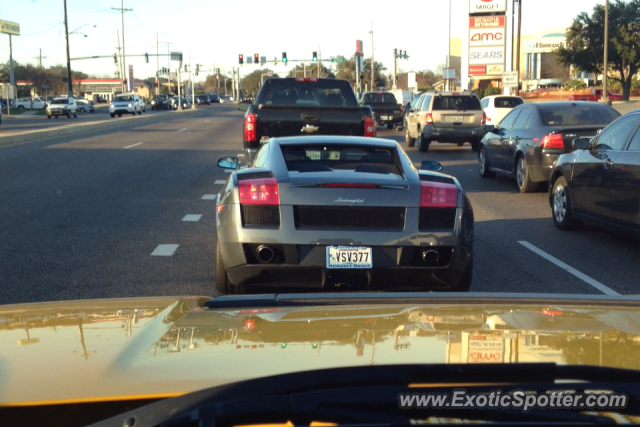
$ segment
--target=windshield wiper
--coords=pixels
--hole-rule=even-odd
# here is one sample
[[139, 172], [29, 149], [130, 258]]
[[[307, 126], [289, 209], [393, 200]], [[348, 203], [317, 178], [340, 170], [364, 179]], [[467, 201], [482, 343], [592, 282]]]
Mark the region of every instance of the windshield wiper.
[[[522, 364], [452, 365], [388, 365], [351, 367], [299, 372], [249, 380], [199, 391], [155, 403], [95, 424], [100, 427], [115, 426], [222, 426], [292, 422], [296, 425], [308, 425], [312, 421], [369, 425], [409, 425], [412, 420], [433, 416], [532, 425], [581, 425], [616, 424], [612, 419], [583, 413], [576, 409], [532, 409], [527, 412], [514, 409], [423, 408], [401, 409], [398, 404], [398, 394], [421, 392], [445, 393], [464, 387], [470, 392], [489, 392], [498, 388], [505, 393], [520, 389], [542, 393], [548, 390], [609, 390], [626, 393], [629, 397], [627, 408], [615, 411], [624, 414], [640, 414], [640, 372], [636, 371], [592, 366], [569, 366], [541, 363]], [[427, 388], [418, 384], [428, 384]]]

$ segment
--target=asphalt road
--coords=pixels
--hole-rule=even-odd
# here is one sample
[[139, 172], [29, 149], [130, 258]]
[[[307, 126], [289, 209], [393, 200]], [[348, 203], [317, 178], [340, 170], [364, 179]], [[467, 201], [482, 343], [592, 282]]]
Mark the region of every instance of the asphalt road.
[[[0, 304], [69, 299], [186, 294], [214, 295], [213, 272], [215, 240], [215, 195], [228, 175], [214, 165], [219, 157], [241, 154], [240, 132], [243, 115], [231, 105], [214, 105], [191, 113], [167, 114], [166, 122], [144, 125], [133, 122], [115, 130], [0, 148]], [[494, 292], [605, 293], [636, 294], [640, 273], [638, 241], [589, 226], [575, 232], [559, 232], [552, 223], [546, 193], [519, 194], [514, 181], [503, 176], [485, 180], [478, 175], [476, 155], [468, 145], [434, 144], [427, 154], [408, 148], [409, 157], [417, 164], [426, 159], [440, 161], [446, 172], [459, 178], [475, 208], [476, 230], [473, 291]], [[379, 128], [379, 136], [403, 142], [403, 133]]]

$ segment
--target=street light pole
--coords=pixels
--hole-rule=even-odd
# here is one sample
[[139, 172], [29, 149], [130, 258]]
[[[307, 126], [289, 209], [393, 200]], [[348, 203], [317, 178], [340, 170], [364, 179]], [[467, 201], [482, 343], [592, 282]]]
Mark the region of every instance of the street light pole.
[[156, 95], [159, 95], [160, 85], [159, 74], [159, 54], [158, 31], [156, 34], [156, 49], [157, 53], [156, 55], [157, 63], [156, 82], [157, 83], [156, 88]]
[[518, 6], [518, 22], [516, 48], [516, 64], [517, 80], [517, 84], [515, 92], [516, 96], [520, 96], [520, 56], [521, 34], [521, 26], [522, 4], [522, 0], [517, 0], [516, 2]]
[[608, 68], [608, 4], [608, 0], [606, 0], [605, 5], [605, 10], [604, 33], [604, 49], [603, 86], [602, 97], [600, 102], [605, 103], [611, 105], [611, 102], [608, 98], [607, 80]]
[[64, 8], [64, 15], [65, 37], [66, 43], [67, 69], [68, 91], [68, 96], [73, 96], [71, 71], [70, 64], [69, 36], [68, 29], [67, 11], [67, 7], [66, 0], [63, 0]]
[[374, 89], [374, 85], [373, 87], [374, 81], [374, 44], [373, 25], [373, 21], [371, 24], [371, 32], [370, 30], [372, 47], [371, 58], [371, 73], [370, 90], [373, 91]]

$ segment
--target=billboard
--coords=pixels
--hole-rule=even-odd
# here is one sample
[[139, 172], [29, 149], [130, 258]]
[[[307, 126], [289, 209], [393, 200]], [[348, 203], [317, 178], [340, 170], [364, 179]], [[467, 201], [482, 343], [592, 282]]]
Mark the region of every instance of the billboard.
[[499, 27], [505, 27], [505, 16], [484, 16], [482, 17], [470, 17], [469, 20], [470, 21], [469, 26], [471, 28], [476, 28]]
[[2, 33], [19, 36], [20, 34], [20, 27], [19, 23], [16, 23], [8, 21], [0, 20], [0, 32]]
[[487, 73], [487, 69], [486, 65], [476, 65], [474, 66], [469, 66], [469, 75], [486, 75]]
[[495, 47], [471, 47], [469, 50], [469, 65], [494, 64], [504, 64], [504, 46], [497, 46]]
[[363, 56], [363, 42], [360, 40], [356, 40], [356, 56]]
[[470, 47], [487, 46], [500, 46], [504, 45], [505, 41], [505, 28], [504, 27], [500, 28], [470, 28], [470, 39], [469, 43]]
[[484, 13], [506, 12], [506, 0], [470, 0], [469, 14], [473, 14]]

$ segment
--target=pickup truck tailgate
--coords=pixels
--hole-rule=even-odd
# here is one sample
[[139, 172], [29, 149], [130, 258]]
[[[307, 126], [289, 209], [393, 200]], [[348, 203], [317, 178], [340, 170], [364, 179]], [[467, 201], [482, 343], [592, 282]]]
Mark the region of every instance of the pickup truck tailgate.
[[259, 105], [258, 109], [257, 132], [262, 138], [269, 137], [305, 135], [343, 135], [364, 136], [364, 114], [360, 107], [298, 107], [294, 109], [288, 106], [273, 106]]

